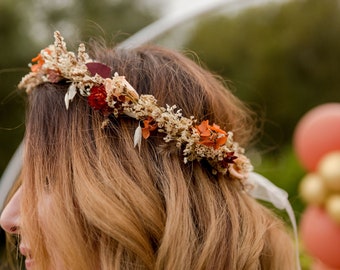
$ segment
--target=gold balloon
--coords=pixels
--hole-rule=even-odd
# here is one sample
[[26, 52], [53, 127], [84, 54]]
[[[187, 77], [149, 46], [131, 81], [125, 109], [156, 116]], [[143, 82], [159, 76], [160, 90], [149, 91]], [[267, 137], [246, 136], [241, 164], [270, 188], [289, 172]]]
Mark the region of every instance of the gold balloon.
[[337, 152], [332, 152], [328, 154], [324, 157], [321, 160], [318, 166], [318, 172], [323, 179], [327, 187], [332, 191], [340, 191], [340, 151], [335, 151]]
[[300, 184], [300, 194], [303, 200], [307, 203], [309, 203], [315, 205], [322, 205], [324, 202], [327, 194], [327, 190], [323, 181], [320, 176], [316, 174], [310, 173], [305, 176], [302, 180]]
[[333, 195], [328, 198], [326, 202], [326, 210], [329, 215], [335, 222], [340, 223], [340, 194], [336, 194], [338, 195]]

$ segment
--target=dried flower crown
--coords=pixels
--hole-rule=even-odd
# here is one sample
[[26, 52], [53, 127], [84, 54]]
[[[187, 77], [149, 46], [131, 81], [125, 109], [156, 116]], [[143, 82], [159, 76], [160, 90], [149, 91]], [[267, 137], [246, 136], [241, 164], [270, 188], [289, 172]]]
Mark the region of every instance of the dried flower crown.
[[204, 159], [208, 161], [213, 168], [213, 173], [227, 174], [234, 179], [244, 180], [252, 169], [251, 165], [242, 148], [233, 139], [233, 133], [224, 131], [216, 124], [210, 125], [208, 119], [198, 124], [196, 119], [192, 116], [188, 118], [184, 117], [176, 105], [163, 107], [159, 106], [154, 96], [150, 95], [139, 95], [136, 91], [127, 81], [124, 76], [120, 76], [116, 73], [111, 77], [111, 68], [101, 63], [96, 62], [89, 57], [85, 50], [84, 44], [79, 45], [77, 57], [73, 52], [67, 51], [66, 44], [60, 33], [57, 30], [54, 34], [55, 42], [40, 52], [38, 56], [32, 59], [33, 64], [29, 64], [31, 72], [24, 76], [17, 87], [26, 89], [28, 94], [38, 85], [46, 82], [55, 83], [65, 80], [70, 83], [65, 98], [66, 110], [77, 93], [88, 98], [89, 105], [95, 110], [99, 110], [105, 115], [113, 114], [116, 118], [123, 114], [140, 121], [134, 135], [134, 145], [140, 147], [142, 138], [147, 139], [152, 132], [165, 133], [164, 142], [175, 142], [177, 147], [183, 150], [184, 162]]

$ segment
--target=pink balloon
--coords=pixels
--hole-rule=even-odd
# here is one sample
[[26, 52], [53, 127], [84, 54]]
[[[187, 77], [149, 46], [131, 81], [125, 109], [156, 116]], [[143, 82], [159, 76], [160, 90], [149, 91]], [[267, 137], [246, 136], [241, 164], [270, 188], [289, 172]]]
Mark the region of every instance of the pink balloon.
[[[326, 213], [323, 209], [315, 206], [309, 206], [304, 213], [300, 222], [300, 232], [302, 241], [306, 250], [309, 254], [315, 258], [320, 260], [324, 265], [331, 269], [335, 268], [336, 269], [340, 268], [340, 225], [334, 222]], [[321, 268], [315, 268], [318, 269], [323, 269]]]
[[332, 151], [340, 150], [340, 103], [327, 103], [314, 108], [303, 116], [297, 125], [295, 130], [293, 142], [296, 153], [302, 165], [309, 171], [315, 171], [319, 161], [324, 155]]
[[326, 265], [319, 261], [317, 261], [312, 265], [311, 270], [340, 270], [340, 268], [336, 268], [330, 267]]

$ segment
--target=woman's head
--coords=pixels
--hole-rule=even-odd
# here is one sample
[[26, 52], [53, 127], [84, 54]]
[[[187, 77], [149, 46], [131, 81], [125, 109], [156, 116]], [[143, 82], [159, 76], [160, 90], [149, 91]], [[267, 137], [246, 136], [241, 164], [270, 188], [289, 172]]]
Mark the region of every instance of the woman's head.
[[[241, 182], [234, 179], [228, 174], [213, 174], [211, 166], [204, 160], [183, 163], [183, 154], [175, 143], [165, 143], [163, 133], [154, 133], [138, 147], [134, 147], [134, 134], [140, 122], [128, 116], [116, 116], [92, 109], [86, 96], [76, 95], [66, 110], [64, 99], [70, 85], [69, 81], [62, 80], [58, 83], [45, 83], [38, 86], [29, 93], [22, 186], [20, 232], [38, 269], [171, 269], [276, 269], [277, 265], [291, 263], [290, 249], [282, 252], [274, 241], [285, 241], [287, 236], [281, 231], [281, 224], [266, 210], [245, 193]], [[217, 124], [224, 130], [233, 131], [235, 140], [245, 147], [253, 135], [253, 121], [248, 110], [217, 78], [181, 54], [155, 46], [144, 46], [133, 49], [109, 49], [94, 45], [91, 49], [91, 58], [110, 67], [112, 71], [124, 76], [140, 95], [144, 94], [153, 95], [162, 107], [176, 105], [185, 117], [194, 116], [199, 122], [205, 120]]]

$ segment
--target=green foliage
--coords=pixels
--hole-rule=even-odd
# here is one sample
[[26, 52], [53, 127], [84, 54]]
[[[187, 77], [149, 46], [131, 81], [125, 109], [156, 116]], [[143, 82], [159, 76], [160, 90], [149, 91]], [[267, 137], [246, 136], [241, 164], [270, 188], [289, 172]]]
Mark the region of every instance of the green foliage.
[[265, 136], [262, 141], [268, 146], [280, 146], [290, 142], [296, 124], [304, 113], [318, 104], [329, 102], [340, 102], [340, 82], [338, 78], [340, 67], [340, 11], [339, 2], [334, 0], [302, 0], [300, 1], [291, 1], [285, 4], [272, 4], [250, 9], [233, 16], [220, 15], [206, 18], [197, 27], [190, 40], [186, 46], [196, 52], [208, 67], [233, 82], [232, 88], [237, 90], [236, 94], [244, 100], [255, 106], [259, 114], [265, 113]]
[[20, 0], [16, 1], [6, 0], [0, 0], [0, 86], [0, 138], [1, 142], [0, 155], [0, 174], [4, 170], [10, 158], [22, 139], [24, 132], [24, 93], [17, 91], [16, 86], [22, 76], [28, 72], [27, 63], [45, 46], [53, 42], [53, 31], [60, 30], [67, 40], [71, 48], [81, 40], [87, 41], [90, 37], [101, 37], [106, 41], [120, 42], [155, 19], [154, 10], [147, 9], [139, 4], [137, 0], [118, 0], [114, 1], [102, 0], [88, 0], [78, 1], [74, 0], [64, 1], [34, 0]]

